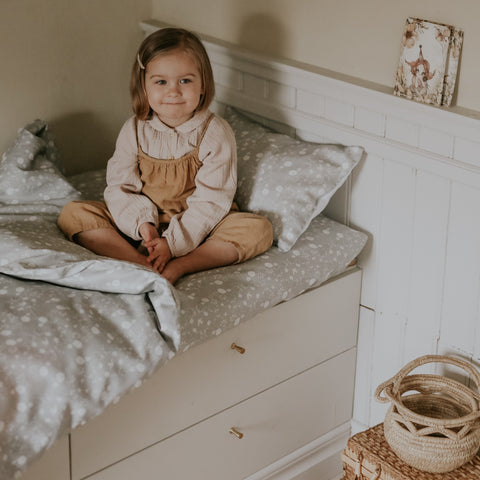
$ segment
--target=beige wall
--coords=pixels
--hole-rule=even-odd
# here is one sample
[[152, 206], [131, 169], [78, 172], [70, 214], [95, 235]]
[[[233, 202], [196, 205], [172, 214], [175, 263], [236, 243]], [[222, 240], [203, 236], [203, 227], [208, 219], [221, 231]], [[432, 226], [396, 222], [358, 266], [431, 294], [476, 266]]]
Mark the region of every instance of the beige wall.
[[42, 118], [51, 124], [69, 173], [103, 166], [113, 150], [115, 138], [121, 125], [130, 112], [128, 93], [128, 76], [134, 52], [142, 37], [137, 21], [151, 17], [179, 25], [263, 52], [304, 62], [391, 87], [396, 66], [403, 24], [407, 16], [417, 16], [437, 21], [449, 22], [465, 29], [465, 42], [459, 79], [458, 105], [480, 111], [480, 96], [477, 92], [480, 81], [480, 63], [477, 59], [477, 49], [480, 45], [480, 30], [477, 25], [480, 14], [480, 2], [476, 0], [360, 0], [155, 0], [0, 0], [0, 57], [2, 61], [0, 81], [0, 152], [4, 151], [15, 135], [16, 129], [36, 118]]
[[152, 0], [154, 19], [178, 25], [259, 51], [304, 62], [386, 86], [393, 87], [393, 81], [400, 48], [400, 40], [406, 17], [411, 16], [455, 25], [465, 30], [465, 40], [460, 72], [457, 105], [480, 111], [480, 62], [477, 57], [480, 46], [480, 1], [476, 0], [258, 0]]
[[103, 166], [113, 150], [115, 139], [123, 121], [131, 114], [128, 90], [129, 73], [135, 50], [142, 37], [138, 22], [151, 16], [151, 0], [0, 0], [0, 56], [1, 60], [0, 89], [0, 151], [4, 151], [14, 138], [16, 130], [35, 118], [45, 119], [51, 126], [64, 159], [70, 173]]

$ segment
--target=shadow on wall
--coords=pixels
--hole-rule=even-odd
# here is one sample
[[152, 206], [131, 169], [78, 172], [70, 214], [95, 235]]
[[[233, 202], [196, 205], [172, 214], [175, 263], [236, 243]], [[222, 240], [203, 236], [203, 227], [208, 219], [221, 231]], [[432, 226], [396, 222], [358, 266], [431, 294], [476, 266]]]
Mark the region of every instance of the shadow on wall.
[[77, 112], [54, 119], [49, 122], [51, 130], [55, 138], [55, 142], [61, 156], [61, 160], [67, 169], [66, 174], [70, 175], [90, 170], [93, 170], [105, 167], [108, 160], [113, 153], [115, 144], [107, 125], [102, 123], [97, 114], [90, 112]]
[[[271, 16], [261, 13], [256, 14], [252, 14], [242, 19], [238, 26], [238, 31], [235, 42], [239, 46], [260, 54], [276, 58], [280, 58], [284, 57], [288, 42], [288, 38], [284, 26]], [[262, 101], [271, 102], [273, 99], [267, 85], [262, 83], [261, 79], [254, 74], [250, 75], [244, 75], [240, 86], [238, 78], [234, 75], [232, 70], [232, 76], [225, 85], [231, 92], [235, 92], [241, 89], [248, 92], [248, 97], [255, 97]], [[275, 122], [266, 122], [261, 118], [255, 115], [246, 114], [251, 118], [266, 126], [282, 132], [286, 133], [281, 124], [285, 124], [285, 119], [276, 117]], [[226, 102], [242, 109], [242, 105], [235, 101], [235, 94], [233, 94], [231, 99], [226, 98]], [[278, 122], [278, 126], [273, 125]], [[273, 82], [277, 79], [272, 78]]]
[[[267, 56], [279, 59], [284, 58], [288, 49], [288, 45], [289, 39], [285, 27], [278, 20], [271, 16], [263, 13], [253, 14], [243, 19], [238, 30], [237, 42], [240, 46]], [[276, 103], [275, 93], [270, 91], [268, 86], [264, 85], [254, 76], [244, 76], [243, 84], [243, 88], [248, 90], [248, 95], [256, 97], [269, 103]], [[274, 122], [268, 122], [262, 121], [263, 124], [280, 132], [284, 133], [295, 134], [290, 127], [285, 127], [286, 120], [278, 115]], [[273, 82], [278, 81], [280, 84], [280, 79], [272, 78]]]
[[288, 39], [286, 31], [283, 25], [279, 23], [276, 19], [266, 14], [259, 13], [251, 15], [245, 18], [240, 26], [237, 41], [241, 46], [248, 48], [254, 51], [265, 53], [277, 57], [285, 57], [288, 43]]
[[[244, 116], [264, 126], [280, 133], [285, 133], [295, 137], [295, 130], [291, 127], [286, 125], [286, 120], [281, 109], [277, 110], [274, 121], [249, 112], [249, 103], [252, 110], [252, 100], [256, 103], [257, 98], [259, 103], [274, 104], [276, 100], [266, 81], [253, 73], [243, 73], [240, 80], [238, 76], [238, 71], [233, 67], [229, 78], [222, 78], [222, 87], [226, 87], [224, 94], [225, 103], [239, 109]], [[288, 39], [284, 26], [274, 18], [265, 14], [259, 13], [247, 16], [239, 22], [235, 43], [241, 47], [268, 57], [277, 58], [284, 58]], [[250, 197], [255, 184], [251, 182], [250, 184], [243, 184], [242, 189], [246, 198]], [[239, 155], [238, 162], [239, 173], [244, 169], [242, 159]], [[256, 177], [256, 172], [252, 172], [252, 165], [248, 165], [249, 175]], [[280, 82], [280, 78], [273, 77], [269, 80]], [[254, 168], [258, 169], [262, 163], [258, 162]], [[242, 90], [246, 95], [242, 99]], [[235, 56], [232, 64], [235, 65]]]
[[[274, 58], [284, 58], [288, 39], [284, 26], [271, 16], [261, 13], [250, 15], [239, 21], [235, 44], [242, 48]], [[225, 89], [223, 102], [241, 110], [247, 117], [279, 132], [295, 135], [291, 127], [287, 127], [284, 118], [278, 116], [274, 120], [268, 120], [248, 112], [248, 105], [242, 105], [242, 99], [239, 90], [246, 91], [249, 98], [257, 98], [261, 102], [276, 102], [266, 84], [262, 83], [262, 79], [254, 74], [244, 74], [240, 81], [234, 68], [232, 68], [230, 76], [220, 78], [220, 85]], [[223, 111], [221, 105], [219, 110], [215, 113], [222, 115]], [[275, 82], [276, 78], [271, 78]]]

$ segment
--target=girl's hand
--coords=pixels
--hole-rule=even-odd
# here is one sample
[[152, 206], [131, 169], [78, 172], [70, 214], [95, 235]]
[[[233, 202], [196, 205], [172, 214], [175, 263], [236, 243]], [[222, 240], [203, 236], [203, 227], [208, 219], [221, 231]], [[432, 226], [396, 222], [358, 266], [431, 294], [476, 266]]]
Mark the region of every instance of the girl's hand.
[[165, 267], [167, 263], [171, 260], [172, 256], [169, 248], [167, 240], [164, 238], [155, 238], [149, 241], [145, 241], [145, 245], [150, 255], [147, 258], [152, 266], [153, 270], [161, 274]]
[[143, 240], [146, 242], [160, 237], [156, 227], [151, 223], [146, 222], [141, 225], [139, 229], [139, 233]]

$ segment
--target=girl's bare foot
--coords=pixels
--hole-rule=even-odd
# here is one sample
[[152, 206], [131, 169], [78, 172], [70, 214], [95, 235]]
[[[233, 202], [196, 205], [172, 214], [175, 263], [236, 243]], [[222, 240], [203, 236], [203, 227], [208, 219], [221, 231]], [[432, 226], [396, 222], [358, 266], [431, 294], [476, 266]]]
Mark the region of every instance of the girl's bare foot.
[[229, 265], [238, 260], [238, 253], [236, 248], [233, 244], [217, 240], [207, 240], [207, 241], [185, 256], [175, 258], [169, 261], [161, 273], [161, 275], [173, 285], [184, 275], [223, 266]]
[[174, 259], [169, 261], [163, 270], [161, 276], [171, 283], [173, 285], [185, 274], [178, 264], [178, 259]]

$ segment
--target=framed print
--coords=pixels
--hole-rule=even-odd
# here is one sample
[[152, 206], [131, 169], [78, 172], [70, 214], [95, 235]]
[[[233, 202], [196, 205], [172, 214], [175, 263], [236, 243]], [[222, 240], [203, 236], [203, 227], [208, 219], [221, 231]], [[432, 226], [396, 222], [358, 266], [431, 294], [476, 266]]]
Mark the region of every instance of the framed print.
[[402, 96], [423, 103], [439, 106], [443, 105], [450, 106], [455, 88], [459, 60], [463, 39], [463, 31], [452, 26], [414, 18], [408, 18], [403, 32], [400, 56], [395, 78], [394, 95]]

